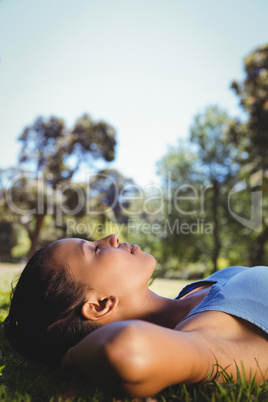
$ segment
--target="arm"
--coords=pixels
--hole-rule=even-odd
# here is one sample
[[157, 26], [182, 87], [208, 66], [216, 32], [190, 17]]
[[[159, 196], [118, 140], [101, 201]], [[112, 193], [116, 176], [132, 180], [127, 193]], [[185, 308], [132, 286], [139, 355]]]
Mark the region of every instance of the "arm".
[[167, 386], [182, 382], [189, 383], [194, 383], [206, 380], [215, 361], [209, 349], [200, 342], [195, 332], [182, 332], [164, 328], [144, 321], [123, 321], [112, 323], [100, 328], [89, 335], [68, 351], [63, 360], [63, 368], [73, 367], [79, 370], [91, 381], [100, 387], [113, 392], [135, 396], [151, 396]]

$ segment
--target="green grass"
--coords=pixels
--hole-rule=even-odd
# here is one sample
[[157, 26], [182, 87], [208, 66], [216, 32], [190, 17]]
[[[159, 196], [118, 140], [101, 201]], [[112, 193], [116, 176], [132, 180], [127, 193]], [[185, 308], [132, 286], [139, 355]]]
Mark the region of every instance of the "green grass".
[[[72, 382], [68, 382], [60, 377], [60, 373], [38, 365], [29, 362], [14, 352], [4, 338], [2, 326], [0, 329], [0, 401], [17, 401], [21, 402], [36, 401], [48, 401], [52, 402], [63, 401], [95, 401], [116, 402], [118, 400], [87, 384], [79, 377], [72, 379]], [[154, 397], [147, 400], [151, 402], [157, 401], [166, 402], [172, 401], [195, 402], [231, 402], [268, 401], [268, 385], [256, 385], [253, 379], [248, 385], [241, 375], [236, 385], [228, 376], [225, 384], [214, 383], [210, 383], [200, 386], [187, 387], [184, 385], [173, 386], [164, 390]], [[0, 321], [2, 322], [8, 312], [10, 283], [15, 275], [21, 270], [19, 266], [11, 266], [0, 264]], [[162, 295], [168, 297], [175, 297], [180, 289], [186, 284], [179, 281], [156, 279], [152, 285], [153, 290]], [[126, 399], [123, 401], [130, 401]]]

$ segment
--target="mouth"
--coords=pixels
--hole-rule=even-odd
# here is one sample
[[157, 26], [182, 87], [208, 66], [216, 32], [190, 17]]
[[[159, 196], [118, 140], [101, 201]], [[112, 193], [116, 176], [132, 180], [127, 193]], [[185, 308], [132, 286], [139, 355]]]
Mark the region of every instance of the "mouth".
[[131, 254], [134, 254], [136, 250], [140, 249], [140, 246], [138, 245], [133, 245], [131, 248]]

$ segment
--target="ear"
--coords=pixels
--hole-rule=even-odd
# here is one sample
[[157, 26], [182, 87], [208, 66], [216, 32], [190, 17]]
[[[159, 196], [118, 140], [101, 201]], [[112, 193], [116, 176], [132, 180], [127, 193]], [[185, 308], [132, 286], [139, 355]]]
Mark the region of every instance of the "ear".
[[118, 297], [112, 296], [108, 297], [101, 300], [95, 300], [95, 301], [91, 299], [86, 301], [83, 306], [81, 311], [82, 311], [83, 316], [87, 319], [95, 321], [105, 317], [112, 313], [112, 312], [116, 307], [118, 303]]

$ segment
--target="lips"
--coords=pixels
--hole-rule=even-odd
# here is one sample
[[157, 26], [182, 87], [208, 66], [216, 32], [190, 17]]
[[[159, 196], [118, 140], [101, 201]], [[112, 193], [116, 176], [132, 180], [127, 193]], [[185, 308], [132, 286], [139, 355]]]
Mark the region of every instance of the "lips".
[[141, 247], [137, 245], [133, 245], [131, 249], [131, 254], [134, 254], [136, 250], [140, 248]]

